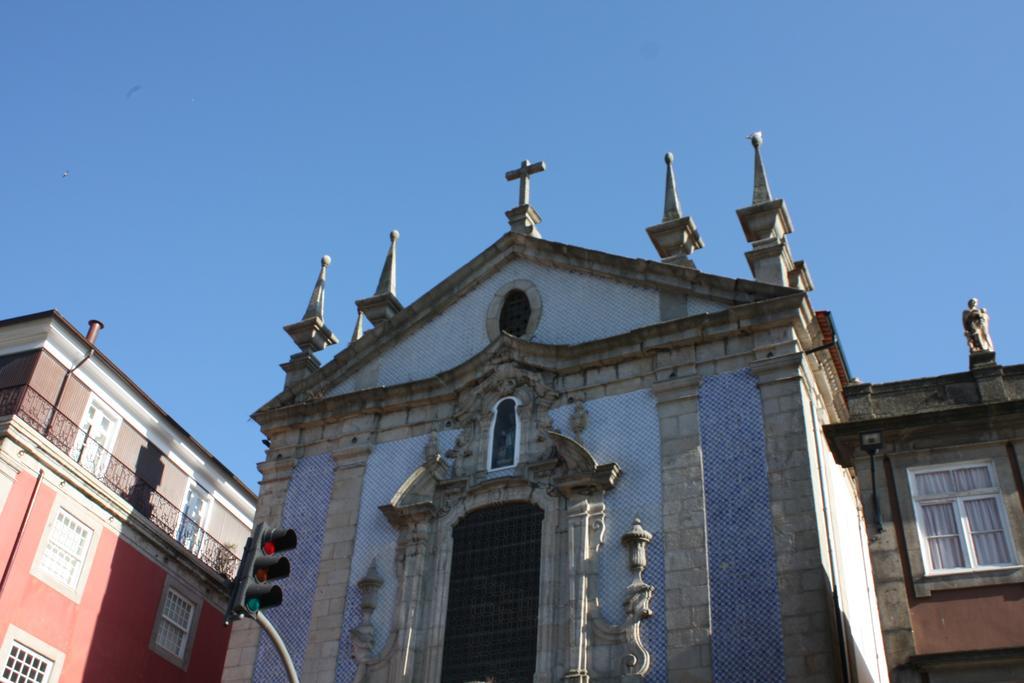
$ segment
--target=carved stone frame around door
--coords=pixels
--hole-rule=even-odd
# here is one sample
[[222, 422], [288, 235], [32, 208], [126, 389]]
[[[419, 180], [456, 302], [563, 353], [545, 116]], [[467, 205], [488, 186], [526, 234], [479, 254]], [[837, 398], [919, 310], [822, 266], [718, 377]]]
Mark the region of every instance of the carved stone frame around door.
[[[605, 539], [605, 492], [613, 488], [622, 470], [614, 463], [599, 464], [581, 443], [549, 429], [548, 413], [554, 397], [541, 378], [511, 363], [499, 367], [466, 398], [459, 422], [463, 436], [451, 452], [439, 454], [435, 437], [430, 439], [423, 462], [380, 509], [399, 533], [394, 576], [369, 575], [357, 583], [363, 594], [363, 624], [352, 630], [353, 654], [359, 666], [356, 680], [373, 683], [438, 682], [441, 676], [454, 526], [471, 510], [511, 502], [531, 503], [543, 510], [536, 668], [532, 683], [606, 683], [641, 680], [650, 668], [650, 655], [641, 641], [640, 622], [649, 616], [652, 587], [643, 582], [644, 549], [651, 536], [637, 524], [621, 541], [628, 545], [633, 581], [622, 588], [627, 617], [625, 624], [609, 624], [599, 616], [597, 556]], [[504, 395], [518, 398], [523, 444], [520, 462], [497, 477], [487, 475], [485, 442], [491, 405]], [[379, 648], [369, 623], [376, 603], [375, 594], [382, 581], [397, 581], [397, 600], [387, 641]]]

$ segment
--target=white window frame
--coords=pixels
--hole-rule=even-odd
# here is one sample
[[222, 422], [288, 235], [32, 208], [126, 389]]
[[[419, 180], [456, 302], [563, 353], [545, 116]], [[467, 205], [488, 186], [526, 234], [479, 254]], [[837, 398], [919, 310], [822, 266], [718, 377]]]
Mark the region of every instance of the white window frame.
[[[30, 574], [74, 602], [80, 604], [85, 590], [104, 526], [100, 520], [83, 506], [64, 495], [58, 494], [51, 505], [45, 529], [37, 546]], [[44, 560], [49, 542], [61, 511], [73, 518], [90, 530], [91, 534], [87, 548], [83, 556], [80, 569], [74, 585], [69, 585], [49, 571]]]
[[123, 420], [121, 416], [96, 395], [92, 394], [83, 414], [83, 422], [80, 426], [80, 430], [76, 439], [74, 453], [79, 462], [84, 454], [83, 449], [86, 444], [86, 435], [90, 434], [89, 438], [95, 441], [91, 435], [91, 422], [89, 418], [89, 410], [92, 409], [103, 414], [111, 420], [111, 427], [108, 433], [108, 445], [102, 446], [109, 455], [105, 456], [102, 466], [94, 468], [85, 467], [95, 476], [104, 473], [109, 462], [109, 456], [113, 454], [114, 448]]
[[[954, 575], [1006, 569], [1020, 566], [1007, 513], [1003, 501], [1003, 496], [996, 470], [991, 460], [959, 462], [908, 468], [909, 481], [920, 547], [926, 576]], [[965, 510], [964, 501], [994, 498], [1002, 526], [1002, 530], [1010, 558], [1009, 563], [979, 565], [970, 532], [970, 524]], [[930, 545], [924, 523], [923, 503], [944, 503], [953, 502], [956, 511], [957, 533], [962, 554], [969, 566], [956, 568], [935, 568], [932, 562]], [[918, 492], [917, 475], [974, 468], [981, 466], [988, 469], [993, 486], [960, 493], [923, 495]]]
[[[179, 668], [187, 670], [199, 625], [200, 616], [204, 605], [203, 596], [197, 592], [195, 588], [189, 586], [168, 573], [166, 578], [160, 600], [156, 611], [149, 645], [151, 650]], [[165, 621], [164, 612], [168, 599], [168, 595], [172, 592], [186, 602], [192, 605], [192, 611], [182, 644], [180, 652], [172, 652], [163, 647], [158, 641], [161, 624]], [[179, 624], [173, 624], [179, 628]]]
[[[175, 533], [175, 539], [191, 552], [197, 553], [198, 547], [201, 543], [208, 519], [213, 499], [209, 491], [196, 481], [190, 479], [184, 493], [181, 504], [179, 508], [180, 512], [178, 524]], [[197, 529], [191, 544], [186, 544], [182, 539], [186, 516], [187, 505], [190, 495], [194, 492], [201, 502], [199, 518], [193, 521], [197, 524]]]
[[[487, 459], [486, 463], [488, 472], [506, 470], [514, 467], [519, 464], [520, 454], [520, 448], [522, 433], [522, 426], [519, 414], [519, 409], [522, 403], [516, 396], [505, 396], [495, 401], [491, 409], [491, 414], [490, 427], [488, 433], [488, 440]], [[515, 407], [513, 412], [515, 420], [515, 438], [513, 462], [509, 465], [505, 465], [498, 467], [493, 467], [493, 444], [494, 432], [496, 424], [498, 405], [507, 400], [513, 400]]]
[[64, 653], [47, 643], [12, 624], [8, 628], [4, 636], [0, 650], [0, 676], [2, 676], [4, 667], [13, 647], [16, 645], [46, 659], [50, 662], [50, 669], [43, 683], [55, 683], [59, 681], [65, 657]]

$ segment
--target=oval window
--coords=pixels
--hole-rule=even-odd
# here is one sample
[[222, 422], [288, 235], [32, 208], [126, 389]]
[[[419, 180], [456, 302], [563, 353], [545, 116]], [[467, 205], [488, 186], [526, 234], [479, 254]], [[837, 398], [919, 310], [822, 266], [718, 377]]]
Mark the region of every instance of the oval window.
[[530, 320], [531, 312], [530, 302], [526, 293], [519, 289], [512, 289], [506, 296], [500, 313], [499, 322], [500, 330], [517, 337], [523, 336], [526, 332]]

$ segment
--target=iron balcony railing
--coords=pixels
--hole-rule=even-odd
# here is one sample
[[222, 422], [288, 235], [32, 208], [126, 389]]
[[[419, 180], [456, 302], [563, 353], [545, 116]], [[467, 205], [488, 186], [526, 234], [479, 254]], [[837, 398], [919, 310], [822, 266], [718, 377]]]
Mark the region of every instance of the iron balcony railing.
[[213, 570], [228, 577], [234, 577], [240, 560], [231, 550], [204, 530], [197, 521], [191, 518], [94, 439], [74, 421], [60, 411], [27, 384], [0, 390], [0, 417], [14, 415], [18, 416], [54, 445], [132, 506], [136, 510]]

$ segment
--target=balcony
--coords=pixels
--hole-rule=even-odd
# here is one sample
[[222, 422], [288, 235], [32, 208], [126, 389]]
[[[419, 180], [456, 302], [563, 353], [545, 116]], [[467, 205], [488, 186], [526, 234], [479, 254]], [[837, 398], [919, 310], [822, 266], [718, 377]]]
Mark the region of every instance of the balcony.
[[93, 439], [74, 421], [65, 415], [28, 385], [0, 389], [0, 417], [16, 415], [31, 426], [52, 444], [112, 491], [126, 501], [139, 513], [214, 571], [230, 578], [236, 574], [239, 559], [233, 552], [202, 529], [197, 521], [189, 517], [131, 469]]

